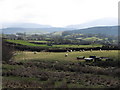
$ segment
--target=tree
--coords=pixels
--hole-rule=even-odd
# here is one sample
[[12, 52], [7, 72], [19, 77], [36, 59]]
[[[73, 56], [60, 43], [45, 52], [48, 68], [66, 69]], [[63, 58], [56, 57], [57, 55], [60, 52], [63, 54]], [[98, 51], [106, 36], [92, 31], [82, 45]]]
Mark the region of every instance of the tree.
[[13, 51], [15, 50], [11, 47], [10, 47], [7, 45], [5, 40], [2, 40], [2, 61], [7, 62], [9, 62], [10, 58], [11, 60], [14, 54]]

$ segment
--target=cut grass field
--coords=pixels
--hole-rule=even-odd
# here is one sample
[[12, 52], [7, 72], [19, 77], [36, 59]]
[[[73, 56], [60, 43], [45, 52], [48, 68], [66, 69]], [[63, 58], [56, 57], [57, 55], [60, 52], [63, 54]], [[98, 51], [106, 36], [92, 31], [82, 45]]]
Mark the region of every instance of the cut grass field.
[[[29, 41], [19, 40], [8, 40], [6, 41], [10, 42], [23, 45], [32, 46], [44, 47], [57, 48], [92, 48], [97, 47], [101, 47], [103, 46], [98, 44], [90, 45], [55, 45], [49, 46], [46, 44], [40, 44], [42, 45], [38, 44], [30, 43]], [[42, 41], [40, 42], [45, 42], [46, 41]], [[39, 42], [41, 41], [37, 41]]]

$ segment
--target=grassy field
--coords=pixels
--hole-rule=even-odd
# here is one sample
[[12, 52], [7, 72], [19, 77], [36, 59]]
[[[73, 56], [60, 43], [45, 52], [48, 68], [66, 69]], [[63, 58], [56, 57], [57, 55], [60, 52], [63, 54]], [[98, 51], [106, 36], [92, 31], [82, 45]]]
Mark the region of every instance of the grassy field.
[[33, 46], [46, 47], [48, 46], [46, 45], [42, 45], [44, 44], [40, 45], [27, 42], [29, 41], [19, 40], [8, 40], [6, 41], [10, 42], [23, 45], [32, 46]]
[[[103, 46], [98, 44], [90, 45], [55, 45], [49, 46], [46, 44], [42, 45], [44, 44], [39, 45], [41, 44], [35, 44], [28, 42], [30, 41], [17, 40], [6, 40], [9, 42], [20, 44], [22, 45], [33, 46], [46, 47], [57, 48], [55, 47], [64, 48], [90, 48], [97, 47], [101, 47]], [[37, 41], [40, 42], [46, 42], [44, 41]]]
[[67, 52], [58, 52], [60, 53], [52, 52], [37, 52], [37, 54], [34, 54], [34, 52], [26, 52], [28, 51], [24, 52], [16, 52], [19, 54], [13, 58], [16, 60], [29, 60], [33, 59], [46, 60], [51, 60], [49, 61], [53, 60], [66, 61], [76, 61], [76, 57], [79, 56], [84, 56], [87, 57], [92, 56], [96, 55], [94, 56], [106, 57], [110, 57], [114, 59], [117, 59], [118, 57], [118, 51], [116, 50], [107, 51], [103, 50], [105, 51], [95, 51], [89, 52], [91, 51], [79, 52], [80, 51], [74, 52], [68, 52], [68, 56], [69, 57], [65, 57], [65, 55]]
[[30, 40], [27, 42], [36, 42], [43, 43], [47, 43], [49, 41], [38, 41]]
[[[61, 52], [57, 53], [53, 52], [37, 52], [35, 55], [34, 52], [30, 52], [26, 51], [22, 52], [23, 51], [16, 51], [17, 55], [13, 57], [14, 61], [9, 63], [3, 63], [2, 70], [3, 68], [3, 87], [6, 88], [6, 87], [9, 88], [115, 88], [119, 87], [120, 83], [119, 81], [120, 79], [119, 75], [120, 73], [120, 68], [119, 68], [116, 66], [118, 65], [110, 67], [111, 64], [115, 63], [113, 62], [118, 60], [118, 51], [117, 50], [113, 50], [109, 51], [95, 51], [89, 52], [91, 51], [79, 52], [68, 52], [68, 57], [64, 57], [67, 52]], [[95, 63], [94, 62], [88, 63], [83, 60], [77, 60], [76, 57], [78, 56], [82, 56], [89, 57], [90, 55], [103, 56], [113, 58], [113, 59], [114, 61], [108, 62], [108, 61], [102, 61]], [[105, 63], [106, 65], [106, 66], [104, 65]], [[110, 63], [110, 65], [109, 64], [107, 63]]]

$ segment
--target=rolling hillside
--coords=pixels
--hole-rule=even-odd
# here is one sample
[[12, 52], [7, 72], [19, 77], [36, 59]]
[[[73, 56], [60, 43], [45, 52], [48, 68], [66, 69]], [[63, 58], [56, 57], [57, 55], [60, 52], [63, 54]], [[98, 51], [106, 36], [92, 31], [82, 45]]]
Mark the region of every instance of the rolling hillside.
[[94, 27], [82, 29], [73, 30], [69, 31], [65, 31], [62, 33], [75, 34], [79, 33], [86, 34], [102, 34], [111, 35], [118, 36], [118, 26], [106, 26], [102, 27]]
[[59, 33], [60, 32], [72, 34], [78, 33], [85, 34], [102, 34], [111, 35], [118, 36], [118, 26], [103, 26], [99, 27], [93, 27], [81, 29], [77, 29], [67, 28], [59, 28], [55, 27], [47, 28], [15, 28], [15, 27], [0, 29], [5, 34], [14, 34], [20, 32], [18, 33], [22, 33], [26, 32], [28, 34], [34, 34], [34, 33], [38, 34], [42, 34], [53, 33], [51, 34], [55, 33]]
[[9, 28], [0, 29], [0, 31], [1, 29], [3, 33], [6, 34], [14, 34], [20, 32], [18, 33], [22, 33], [26, 32], [28, 34], [44, 34], [51, 33], [56, 31], [60, 31], [73, 30], [70, 28], [59, 28], [55, 27], [47, 28], [21, 28], [17, 27], [19, 28], [13, 27]]

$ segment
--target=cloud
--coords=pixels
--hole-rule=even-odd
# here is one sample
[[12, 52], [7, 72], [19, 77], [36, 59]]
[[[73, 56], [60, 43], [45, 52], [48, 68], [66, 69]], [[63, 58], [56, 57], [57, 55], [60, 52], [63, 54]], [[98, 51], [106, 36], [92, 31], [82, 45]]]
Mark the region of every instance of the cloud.
[[27, 22], [31, 23], [48, 24], [54, 26], [64, 26], [72, 24], [79, 24], [93, 20], [100, 19], [98, 18], [112, 17], [116, 17], [117, 19], [118, 12], [117, 7], [118, 9], [117, 3], [118, 5], [118, 1], [116, 0], [2, 0], [2, 1], [0, 0], [0, 13], [1, 11], [0, 18], [0, 22]]

